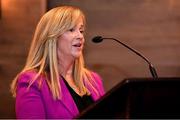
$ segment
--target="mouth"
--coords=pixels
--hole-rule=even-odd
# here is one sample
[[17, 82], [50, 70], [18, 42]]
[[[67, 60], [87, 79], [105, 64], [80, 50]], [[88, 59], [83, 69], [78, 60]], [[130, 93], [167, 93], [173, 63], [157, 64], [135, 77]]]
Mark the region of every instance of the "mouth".
[[82, 45], [82, 43], [77, 43], [72, 45], [75, 47], [80, 48]]

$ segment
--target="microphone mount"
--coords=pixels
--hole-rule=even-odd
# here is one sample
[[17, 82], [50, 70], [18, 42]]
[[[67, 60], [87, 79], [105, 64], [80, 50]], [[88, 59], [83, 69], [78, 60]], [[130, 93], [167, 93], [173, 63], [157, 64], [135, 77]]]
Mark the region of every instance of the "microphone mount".
[[122, 42], [114, 38], [104, 38], [100, 36], [97, 36], [93, 38], [93, 42], [97, 43], [101, 42], [105, 39], [109, 40], [113, 40], [117, 42], [125, 47], [129, 49], [142, 58], [148, 63], [150, 72], [153, 78], [155, 79], [159, 78], [158, 77], [157, 73], [154, 67], [150, 61], [144, 56], [141, 54], [139, 53], [141, 52], [139, 52], [131, 47], [130, 47]]

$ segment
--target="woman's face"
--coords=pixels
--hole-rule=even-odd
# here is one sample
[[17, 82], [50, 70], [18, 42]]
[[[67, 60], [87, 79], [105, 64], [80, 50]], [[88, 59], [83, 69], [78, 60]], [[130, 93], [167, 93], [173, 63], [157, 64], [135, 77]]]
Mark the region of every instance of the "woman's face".
[[83, 48], [84, 44], [84, 34], [83, 36], [84, 30], [84, 26], [82, 18], [80, 18], [77, 23], [74, 27], [64, 32], [58, 39], [58, 47], [57, 45], [58, 53], [58, 59], [66, 57], [70, 58], [68, 57], [79, 58], [82, 53]]

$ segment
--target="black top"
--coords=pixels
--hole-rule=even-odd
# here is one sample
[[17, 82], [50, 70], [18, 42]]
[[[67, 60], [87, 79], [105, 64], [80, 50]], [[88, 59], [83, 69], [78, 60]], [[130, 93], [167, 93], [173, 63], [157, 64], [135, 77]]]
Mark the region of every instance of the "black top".
[[64, 78], [62, 79], [65, 81], [66, 87], [67, 85], [69, 92], [70, 90], [70, 93], [73, 98], [75, 102], [77, 107], [78, 107], [79, 112], [81, 112], [87, 107], [94, 102], [91, 97], [91, 96], [86, 95], [82, 96], [80, 96], [72, 89]]

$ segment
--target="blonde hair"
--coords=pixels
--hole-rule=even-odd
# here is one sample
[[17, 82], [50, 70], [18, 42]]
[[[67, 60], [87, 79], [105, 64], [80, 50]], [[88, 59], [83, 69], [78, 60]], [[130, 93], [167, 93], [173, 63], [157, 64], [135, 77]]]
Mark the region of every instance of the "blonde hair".
[[[85, 25], [85, 17], [82, 11], [78, 8], [70, 6], [63, 6], [61, 7], [57, 7], [47, 12], [40, 20], [36, 28], [35, 32], [27, 59], [26, 64], [22, 71], [21, 71], [19, 75], [16, 76], [11, 85], [11, 91], [14, 97], [16, 96], [18, 77], [20, 74], [29, 70], [36, 70], [38, 71], [36, 76], [30, 81], [29, 86], [30, 87], [34, 82], [41, 74], [48, 73], [50, 74], [50, 78], [46, 79], [49, 87], [54, 99], [60, 99], [61, 97], [61, 88], [59, 80], [59, 72], [57, 66], [58, 66], [57, 57], [57, 38], [69, 29], [74, 27], [75, 26], [77, 21], [80, 16], [83, 20]], [[84, 67], [84, 60], [82, 55], [77, 59], [75, 60], [74, 71], [73, 75], [75, 82], [75, 83], [79, 88], [82, 95], [86, 94], [90, 94], [87, 88], [85, 87], [84, 82], [87, 83], [98, 95], [98, 92], [95, 87], [92, 86], [95, 82], [92, 76], [91, 72]]]

